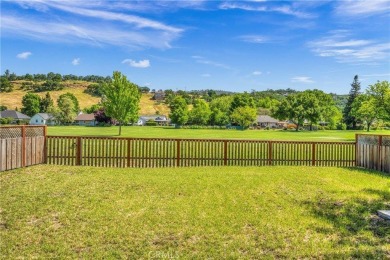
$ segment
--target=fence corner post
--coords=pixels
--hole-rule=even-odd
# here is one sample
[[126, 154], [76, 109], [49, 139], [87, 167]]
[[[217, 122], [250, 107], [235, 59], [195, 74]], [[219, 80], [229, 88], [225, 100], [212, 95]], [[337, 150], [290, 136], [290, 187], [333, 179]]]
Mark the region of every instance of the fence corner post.
[[26, 166], [26, 127], [24, 124], [21, 128], [22, 142], [21, 146], [22, 148], [22, 159], [21, 166], [24, 167]]
[[81, 137], [79, 136], [77, 137], [76, 152], [76, 165], [81, 165], [82, 148], [81, 143]]

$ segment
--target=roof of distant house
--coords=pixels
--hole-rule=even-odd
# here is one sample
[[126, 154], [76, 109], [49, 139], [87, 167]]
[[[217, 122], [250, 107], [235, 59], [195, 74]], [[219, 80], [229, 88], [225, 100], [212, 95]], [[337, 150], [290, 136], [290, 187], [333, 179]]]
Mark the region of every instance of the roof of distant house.
[[95, 115], [93, 114], [81, 114], [77, 116], [75, 120], [76, 121], [91, 121], [95, 120]]
[[257, 122], [264, 123], [277, 123], [280, 121], [267, 115], [259, 115], [257, 118]]
[[0, 117], [3, 118], [12, 118], [21, 120], [22, 119], [30, 119], [30, 117], [17, 111], [13, 110], [5, 110], [0, 112]]
[[42, 118], [46, 120], [51, 119], [53, 119], [54, 118], [52, 114], [46, 113], [39, 113], [35, 114], [38, 115], [42, 117]]
[[163, 115], [147, 115], [143, 116], [139, 116], [141, 117], [139, 118], [147, 121], [149, 120], [160, 121], [167, 121], [167, 117]]

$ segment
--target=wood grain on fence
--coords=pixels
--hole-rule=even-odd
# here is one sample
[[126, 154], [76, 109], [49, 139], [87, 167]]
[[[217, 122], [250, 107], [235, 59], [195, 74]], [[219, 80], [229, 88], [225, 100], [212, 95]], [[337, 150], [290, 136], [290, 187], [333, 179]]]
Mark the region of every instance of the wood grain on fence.
[[280, 165], [335, 166], [355, 166], [355, 142], [312, 142], [290, 141], [279, 141], [215, 139], [183, 139], [161, 138], [122, 138], [98, 137], [47, 136], [47, 162], [51, 164], [72, 165], [81, 165], [105, 167], [135, 167], [139, 168], [160, 167], [221, 166], [247, 166]]
[[0, 129], [0, 171], [8, 170], [33, 165], [43, 163], [45, 162], [45, 142], [46, 126], [2, 126]]
[[390, 173], [390, 135], [372, 135], [356, 134], [356, 165], [362, 167], [369, 169], [372, 169], [385, 172]]

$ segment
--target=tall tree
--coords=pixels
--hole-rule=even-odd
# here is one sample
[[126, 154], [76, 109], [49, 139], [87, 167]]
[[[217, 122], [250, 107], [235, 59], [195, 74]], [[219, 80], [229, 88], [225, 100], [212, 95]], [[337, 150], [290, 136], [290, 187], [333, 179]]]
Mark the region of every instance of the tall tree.
[[189, 118], [188, 113], [188, 109], [186, 100], [181, 96], [175, 96], [169, 105], [170, 111], [170, 117], [171, 121], [173, 124], [182, 125], [186, 124]]
[[246, 93], [241, 93], [239, 94], [235, 94], [232, 101], [230, 108], [230, 112], [233, 112], [236, 108], [241, 107], [247, 107], [256, 108], [255, 100], [254, 99], [250, 94]]
[[238, 107], [232, 112], [231, 117], [232, 121], [237, 124], [241, 126], [244, 129], [248, 128], [251, 124], [253, 124], [256, 119], [257, 114], [257, 110], [254, 108], [247, 106], [242, 106]]
[[13, 88], [13, 86], [10, 81], [9, 81], [7, 77], [3, 76], [1, 76], [0, 79], [0, 92], [12, 92]]
[[366, 92], [369, 96], [373, 98], [374, 105], [378, 111], [378, 117], [379, 119], [388, 120], [390, 121], [390, 83], [387, 81], [383, 81], [381, 82], [379, 81], [373, 85], [370, 85], [366, 91]]
[[103, 94], [104, 94], [102, 103], [105, 109], [105, 113], [109, 116], [113, 118], [118, 121], [119, 125], [119, 135], [121, 135], [122, 125], [131, 122], [135, 122], [138, 118], [139, 107], [139, 103], [141, 96], [139, 89], [137, 85], [127, 80], [126, 76], [122, 75], [118, 70], [113, 73], [112, 82], [105, 82], [103, 85]]
[[53, 106], [54, 103], [52, 98], [51, 97], [49, 92], [47, 92], [45, 96], [45, 97], [40, 100], [40, 112], [46, 113], [48, 112], [48, 108], [52, 106]]
[[40, 97], [36, 94], [31, 93], [27, 93], [27, 94], [23, 96], [22, 102], [23, 106], [21, 112], [31, 117], [32, 116], [40, 112]]
[[[69, 124], [73, 122], [77, 115], [75, 107], [75, 104], [73, 100], [70, 96], [64, 96], [61, 98], [61, 102], [58, 103], [58, 112], [54, 114], [55, 118], [60, 122], [63, 124]], [[52, 112], [51, 109], [53, 107], [49, 108], [49, 111]]]
[[208, 103], [201, 99], [196, 99], [193, 103], [193, 108], [190, 112], [189, 116], [191, 124], [200, 125], [205, 125], [209, 122], [211, 113], [210, 107], [209, 107]]
[[376, 105], [376, 101], [374, 97], [373, 97], [368, 94], [361, 94], [355, 99], [351, 109], [351, 115], [358, 119], [362, 120], [362, 121], [365, 125], [366, 123], [367, 131], [370, 131], [370, 127], [374, 122], [376, 120], [380, 117], [381, 112]]
[[72, 106], [74, 111], [76, 114], [78, 113], [80, 109], [79, 107], [79, 103], [75, 95], [69, 92], [66, 93], [61, 95], [60, 95], [58, 99], [57, 100], [57, 105], [60, 107], [64, 99], [68, 97], [69, 98], [71, 99], [74, 105], [75, 106]]
[[353, 82], [351, 84], [351, 88], [347, 102], [347, 103], [343, 111], [343, 120], [349, 129], [356, 129], [356, 128], [358, 121], [352, 114], [351, 112], [352, 108], [352, 105], [354, 101], [360, 94], [360, 90], [361, 88], [360, 83], [358, 79], [358, 75], [355, 75]]

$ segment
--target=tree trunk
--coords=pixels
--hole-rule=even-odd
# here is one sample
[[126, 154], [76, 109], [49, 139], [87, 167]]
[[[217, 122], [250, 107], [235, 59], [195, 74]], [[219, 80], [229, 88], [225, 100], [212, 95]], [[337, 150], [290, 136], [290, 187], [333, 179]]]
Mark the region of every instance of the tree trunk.
[[310, 125], [310, 131], [312, 131], [313, 130], [312, 125], [311, 123]]
[[371, 123], [367, 123], [367, 132], [371, 131], [370, 130]]
[[122, 125], [120, 121], [119, 123], [119, 136], [121, 136], [121, 129]]
[[296, 131], [299, 131], [299, 124], [297, 124], [296, 127]]

